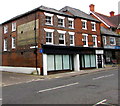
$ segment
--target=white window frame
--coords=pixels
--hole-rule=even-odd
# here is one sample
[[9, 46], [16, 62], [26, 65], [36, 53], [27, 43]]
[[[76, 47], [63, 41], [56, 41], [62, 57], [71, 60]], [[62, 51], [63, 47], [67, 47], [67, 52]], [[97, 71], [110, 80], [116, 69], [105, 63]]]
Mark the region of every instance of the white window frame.
[[[74, 29], [74, 19], [72, 18], [68, 18], [68, 27]], [[69, 21], [72, 21], [72, 27], [69, 26]]]
[[[105, 46], [107, 43], [106, 36], [103, 36], [103, 42]], [[105, 42], [104, 43], [104, 41], [105, 41]]]
[[93, 47], [97, 47], [97, 35], [93, 35], [91, 36], [95, 38], [95, 45], [93, 45]]
[[16, 22], [13, 22], [12, 25], [12, 31], [16, 31]]
[[109, 43], [111, 44], [109, 45], [116, 45], [116, 42], [115, 37], [110, 37], [109, 39], [113, 38], [114, 40], [114, 44]]
[[[64, 27], [65, 25], [65, 21], [64, 23], [65, 19], [64, 21], [65, 17], [57, 15], [58, 19], [59, 21], [59, 19], [63, 20], [63, 25], [60, 25], [58, 24], [59, 27]], [[58, 23], [59, 23], [59, 22], [58, 21]]]
[[59, 34], [63, 34], [64, 38], [63, 36], [64, 42], [64, 44], [58, 44], [60, 45], [64, 45], [62, 46], [66, 45], [65, 39], [65, 35], [66, 31], [58, 30], [57, 30]]
[[[53, 35], [54, 29], [50, 29], [44, 28], [45, 32], [49, 32], [52, 33], [52, 42], [50, 43], [51, 42], [46, 42], [46, 44], [53, 44]], [[46, 38], [46, 37], [45, 36], [45, 38]]]
[[12, 37], [12, 49], [16, 48], [16, 37]]
[[83, 28], [83, 22], [82, 25], [82, 29], [87, 30], [87, 20], [83, 20], [83, 19], [80, 21], [85, 22], [85, 28]]
[[[70, 46], [74, 46], [75, 45], [74, 36], [75, 33], [73, 32], [68, 32], [70, 37], [71, 34], [73, 37], [73, 44], [70, 44]], [[71, 40], [71, 39], [70, 38], [70, 40]]]
[[[86, 45], [83, 45], [83, 47], [88, 47], [88, 34], [82, 34], [82, 36], [86, 36]], [[84, 41], [84, 38], [81, 40]]]
[[4, 39], [4, 51], [7, 51], [8, 48], [6, 47], [8, 46], [7, 43], [7, 39]]
[[95, 22], [91, 22], [91, 28], [93, 24], [94, 25], [94, 29], [92, 29], [92, 31], [96, 31], [96, 23]]
[[5, 25], [4, 28], [4, 34], [8, 33], [8, 25]]
[[46, 17], [45, 20], [45, 24], [48, 25], [53, 25], [53, 14], [48, 13], [44, 12], [45, 16], [51, 17], [51, 23], [46, 23]]

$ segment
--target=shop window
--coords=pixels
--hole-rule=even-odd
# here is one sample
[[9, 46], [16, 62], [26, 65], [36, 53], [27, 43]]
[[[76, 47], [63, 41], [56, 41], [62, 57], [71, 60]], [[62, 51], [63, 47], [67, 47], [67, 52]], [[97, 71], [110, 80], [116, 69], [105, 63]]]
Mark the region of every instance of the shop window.
[[56, 70], [62, 70], [63, 69], [62, 66], [62, 55], [55, 55], [55, 58]]
[[69, 69], [70, 68], [69, 61], [69, 55], [63, 55], [63, 69]]
[[95, 55], [90, 55], [91, 67], [96, 67], [96, 59]]
[[50, 70], [55, 70], [55, 68], [54, 64], [55, 66], [54, 61], [54, 55], [48, 55], [47, 58], [47, 68], [48, 72]]
[[90, 67], [90, 59], [89, 55], [84, 55], [85, 61], [85, 65], [86, 69], [88, 67]]

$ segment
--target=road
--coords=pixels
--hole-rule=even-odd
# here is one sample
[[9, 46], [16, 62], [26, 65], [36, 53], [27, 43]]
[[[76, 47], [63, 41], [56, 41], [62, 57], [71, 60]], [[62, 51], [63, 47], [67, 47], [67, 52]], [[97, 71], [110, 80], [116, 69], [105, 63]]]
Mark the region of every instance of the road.
[[106, 104], [118, 104], [118, 70], [111, 70], [109, 71], [104, 71], [93, 73], [82, 75], [72, 76], [60, 78], [48, 79], [37, 81], [33, 81], [28, 83], [14, 84], [16, 85], [7, 86], [3, 87], [3, 96], [2, 100], [3, 104], [90, 104], [92, 105], [105, 103]]

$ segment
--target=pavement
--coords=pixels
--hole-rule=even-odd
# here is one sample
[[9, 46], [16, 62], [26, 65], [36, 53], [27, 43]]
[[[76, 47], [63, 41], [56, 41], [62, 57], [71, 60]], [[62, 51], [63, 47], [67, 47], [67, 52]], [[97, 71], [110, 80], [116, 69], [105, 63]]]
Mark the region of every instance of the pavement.
[[76, 71], [74, 71], [70, 72], [58, 73], [45, 76], [39, 75], [40, 76], [36, 75], [31, 75], [18, 73], [4, 72], [0, 72], [1, 75], [2, 73], [2, 83], [1, 81], [0, 86], [4, 87], [5, 86], [16, 85], [14, 84], [28, 83], [34, 81], [46, 80], [56, 78], [68, 77], [71, 76], [71, 77], [74, 76], [87, 74], [103, 71], [116, 70], [120, 70], [120, 65], [116, 65], [114, 66], [111, 65], [107, 66], [105, 68], [93, 69], [84, 70]]

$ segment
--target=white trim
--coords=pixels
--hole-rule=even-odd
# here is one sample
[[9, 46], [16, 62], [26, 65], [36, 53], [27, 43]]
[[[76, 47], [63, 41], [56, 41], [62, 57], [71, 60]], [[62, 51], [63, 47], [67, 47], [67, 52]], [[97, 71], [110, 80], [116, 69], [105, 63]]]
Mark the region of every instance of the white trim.
[[7, 39], [4, 39], [4, 49], [2, 50], [6, 51], [7, 51], [6, 45], [7, 46], [8, 46], [7, 43]]
[[66, 32], [67, 31], [57, 30], [59, 34], [60, 33], [65, 34]]
[[45, 16], [50, 16], [51, 18], [54, 14], [44, 12]]
[[16, 22], [12, 22], [12, 31], [16, 31]]
[[[83, 47], [88, 47], [88, 34], [82, 34], [82, 36], [86, 36], [86, 45], [83, 45]], [[81, 40], [84, 41], [84, 39]]]
[[69, 32], [68, 31], [69, 35], [74, 35], [76, 33], [74, 32]]
[[97, 47], [97, 35], [92, 35], [92, 37], [95, 37], [95, 45], [92, 47]]
[[[12, 37], [12, 49], [16, 48], [16, 45], [14, 46], [13, 42], [14, 43], [14, 39], [16, 44], [16, 37]], [[15, 38], [15, 39], [14, 38]]]
[[72, 18], [68, 18], [68, 20], [73, 21], [75, 20]]
[[4, 28], [4, 34], [8, 33], [8, 25], [5, 25]]
[[45, 28], [43, 29], [47, 32], [54, 32], [54, 29], [49, 29]]
[[43, 54], [43, 75], [47, 75], [47, 54]]
[[82, 22], [85, 22], [85, 27], [84, 29], [82, 25], [82, 29], [87, 30], [87, 20], [85, 20], [81, 19]]
[[74, 71], [80, 71], [80, 63], [79, 54], [75, 54], [74, 57]]
[[46, 42], [46, 44], [53, 44], [53, 32], [49, 32], [52, 33], [52, 42], [50, 43], [51, 42]]
[[94, 25], [94, 29], [92, 29], [92, 31], [96, 31], [96, 22], [91, 22], [91, 27], [93, 23]]
[[57, 15], [57, 17], [64, 20], [65, 18], [66, 17]]
[[96, 17], [103, 23], [108, 27], [110, 28], [111, 27], [100, 18], [91, 11], [89, 12], [91, 13]]
[[[65, 34], [63, 35], [64, 39], [64, 44], [58, 44], [63, 46], [66, 45], [66, 44], [65, 40], [66, 42], [65, 38]], [[62, 34], [64, 33], [60, 33], [58, 34]]]

